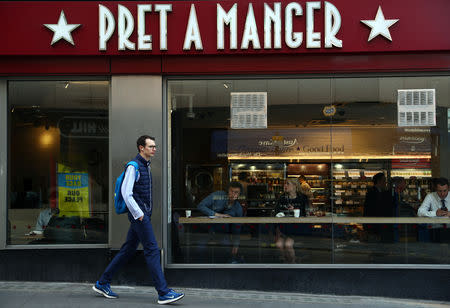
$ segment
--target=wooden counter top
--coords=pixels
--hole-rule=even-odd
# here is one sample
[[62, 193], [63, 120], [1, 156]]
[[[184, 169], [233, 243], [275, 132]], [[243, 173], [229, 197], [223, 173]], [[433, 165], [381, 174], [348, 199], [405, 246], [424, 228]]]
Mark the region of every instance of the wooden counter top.
[[184, 217], [180, 217], [179, 222], [185, 224], [201, 224], [224, 223], [272, 223], [276, 224], [289, 223], [310, 223], [327, 224], [331, 223], [340, 224], [360, 224], [364, 223], [379, 224], [390, 224], [394, 223], [399, 224], [428, 224], [441, 223], [443, 224], [450, 223], [450, 218], [448, 217], [443, 218], [419, 217], [353, 217], [331, 216], [316, 217], [314, 216], [294, 218], [296, 217], [241, 217], [219, 218], [210, 218], [205, 216], [203, 217], [192, 217], [188, 218]]

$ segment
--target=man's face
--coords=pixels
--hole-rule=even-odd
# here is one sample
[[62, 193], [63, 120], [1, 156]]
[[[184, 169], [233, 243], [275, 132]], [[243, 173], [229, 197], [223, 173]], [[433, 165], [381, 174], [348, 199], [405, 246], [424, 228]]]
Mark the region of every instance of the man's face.
[[442, 199], [445, 199], [447, 197], [448, 193], [448, 187], [449, 189], [448, 185], [439, 185], [438, 183], [437, 188], [437, 192], [438, 196]]
[[239, 197], [240, 193], [240, 188], [234, 187], [230, 187], [228, 192], [228, 196], [229, 200], [233, 201], [237, 199]]
[[146, 143], [145, 147], [139, 147], [141, 148], [141, 152], [144, 158], [145, 158], [148, 160], [155, 155], [156, 149], [155, 141], [150, 139], [146, 139]]

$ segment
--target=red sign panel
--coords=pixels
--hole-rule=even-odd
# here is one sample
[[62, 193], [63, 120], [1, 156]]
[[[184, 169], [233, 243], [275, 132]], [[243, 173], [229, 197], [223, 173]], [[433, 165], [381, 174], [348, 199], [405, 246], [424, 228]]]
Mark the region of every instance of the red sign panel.
[[233, 1], [136, 1], [85, 2], [75, 1], [32, 2], [12, 1], [0, 2], [0, 55], [187, 55], [262, 54], [346, 53], [416, 51], [437, 51], [450, 50], [448, 31], [450, 27], [450, 1], [446, 0], [377, 0], [281, 1], [259, 1], [237, 0]]
[[393, 159], [392, 162], [392, 169], [431, 169], [431, 159]]

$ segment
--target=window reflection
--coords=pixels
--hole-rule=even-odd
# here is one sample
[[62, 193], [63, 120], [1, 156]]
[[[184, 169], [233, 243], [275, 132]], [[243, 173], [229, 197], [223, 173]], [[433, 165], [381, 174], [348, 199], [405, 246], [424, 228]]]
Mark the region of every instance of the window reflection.
[[11, 81], [8, 86], [9, 120], [9, 163], [8, 244], [61, 244], [84, 243], [107, 243], [108, 205], [108, 92], [109, 83], [105, 81]]

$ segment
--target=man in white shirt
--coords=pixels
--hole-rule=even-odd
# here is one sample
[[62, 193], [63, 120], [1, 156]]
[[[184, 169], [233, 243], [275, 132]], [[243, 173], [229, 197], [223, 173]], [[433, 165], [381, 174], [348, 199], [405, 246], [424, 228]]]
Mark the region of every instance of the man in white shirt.
[[428, 193], [418, 210], [418, 216], [433, 217], [439, 216], [441, 217], [443, 216], [450, 217], [449, 206], [450, 208], [450, 195], [448, 194], [449, 190], [449, 184], [448, 179], [444, 178], [438, 178], [436, 181], [436, 192]]

